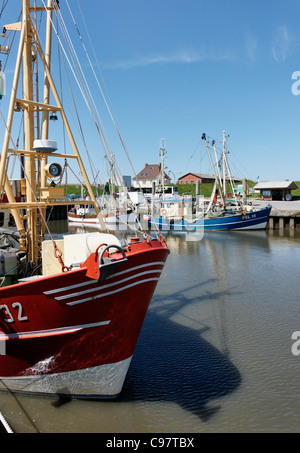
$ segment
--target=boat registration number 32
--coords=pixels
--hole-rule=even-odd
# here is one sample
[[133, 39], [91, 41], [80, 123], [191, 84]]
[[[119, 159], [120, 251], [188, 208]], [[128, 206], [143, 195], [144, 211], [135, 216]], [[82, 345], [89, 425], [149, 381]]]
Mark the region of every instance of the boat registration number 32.
[[24, 316], [24, 310], [20, 302], [16, 302], [12, 304], [12, 308], [17, 312], [13, 315], [11, 311], [8, 307], [7, 305], [0, 305], [0, 311], [2, 311], [5, 315], [6, 316], [4, 320], [7, 323], [14, 323], [15, 321], [14, 315], [15, 316], [17, 316], [18, 321], [23, 322], [28, 320], [27, 316]]

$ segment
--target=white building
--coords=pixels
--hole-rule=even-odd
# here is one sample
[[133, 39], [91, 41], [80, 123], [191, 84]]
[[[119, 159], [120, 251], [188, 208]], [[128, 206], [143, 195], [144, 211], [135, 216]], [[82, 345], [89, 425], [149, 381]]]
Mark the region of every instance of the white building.
[[[161, 164], [147, 164], [146, 162], [144, 169], [140, 172], [133, 179], [133, 187], [136, 188], [148, 189], [148, 190], [152, 189], [153, 182], [155, 183], [156, 187], [162, 185], [163, 181], [162, 182], [162, 177]], [[170, 184], [171, 178], [164, 172], [164, 184], [166, 185]]]

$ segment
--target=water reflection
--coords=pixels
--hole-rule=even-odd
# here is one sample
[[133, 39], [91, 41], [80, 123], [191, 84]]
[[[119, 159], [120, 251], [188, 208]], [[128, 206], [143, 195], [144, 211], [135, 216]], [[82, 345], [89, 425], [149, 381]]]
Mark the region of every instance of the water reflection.
[[205, 299], [220, 298], [223, 294], [217, 293], [206, 296], [189, 297], [185, 294], [194, 291], [201, 294], [201, 286], [206, 283], [201, 283], [172, 294], [167, 297], [155, 297], [144, 325], [126, 381], [122, 396], [122, 401], [170, 401], [175, 402], [185, 409], [200, 417], [203, 422], [219, 410], [220, 404], [212, 405], [213, 400], [232, 392], [238, 387], [241, 381], [240, 373], [230, 360], [228, 351], [222, 353], [203, 338], [203, 333], [211, 328], [200, 319], [182, 314], [181, 310], [191, 304], [194, 306], [203, 303]]
[[[21, 409], [11, 395], [1, 396], [1, 409], [11, 425], [19, 432], [28, 432], [34, 429], [29, 422], [29, 416], [41, 432], [231, 432], [282, 431], [299, 432], [300, 411], [299, 407], [300, 382], [298, 376], [300, 359], [291, 354], [291, 333], [300, 330], [299, 306], [300, 234], [295, 230], [292, 235], [287, 231], [209, 232], [201, 239], [171, 232], [166, 237], [171, 251], [146, 317], [120, 400], [114, 402], [82, 401], [57, 401], [27, 397], [18, 398], [22, 405]], [[71, 232], [57, 223], [56, 234]]]

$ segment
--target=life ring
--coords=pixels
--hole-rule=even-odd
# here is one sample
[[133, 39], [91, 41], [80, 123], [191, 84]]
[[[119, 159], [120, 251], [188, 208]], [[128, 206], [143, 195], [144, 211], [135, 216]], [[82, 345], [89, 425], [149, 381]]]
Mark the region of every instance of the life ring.
[[161, 210], [161, 215], [165, 216], [167, 214], [167, 210], [164, 208], [162, 209]]

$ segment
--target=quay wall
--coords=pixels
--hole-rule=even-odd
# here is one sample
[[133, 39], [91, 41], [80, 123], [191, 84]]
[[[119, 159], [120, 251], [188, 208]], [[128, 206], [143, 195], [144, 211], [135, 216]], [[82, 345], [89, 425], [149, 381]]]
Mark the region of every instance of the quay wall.
[[272, 208], [268, 223], [267, 228], [271, 230], [284, 229], [300, 229], [300, 200], [282, 201], [277, 201], [265, 202], [257, 199], [253, 205], [262, 207], [271, 204]]

